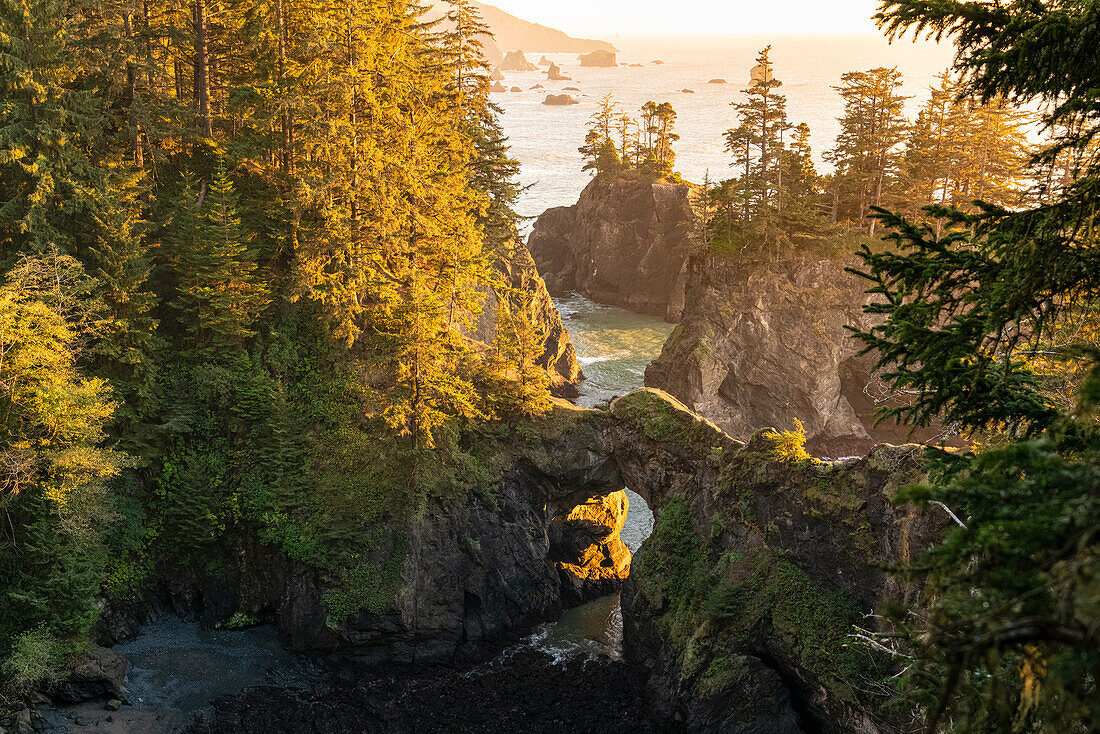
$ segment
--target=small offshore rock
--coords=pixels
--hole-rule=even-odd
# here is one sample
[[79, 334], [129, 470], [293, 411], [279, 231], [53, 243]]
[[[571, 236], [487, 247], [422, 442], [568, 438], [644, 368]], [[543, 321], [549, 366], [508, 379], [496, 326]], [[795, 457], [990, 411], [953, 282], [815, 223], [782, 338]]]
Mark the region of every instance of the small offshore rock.
[[708, 81], [708, 84], [728, 84], [727, 80], [720, 78], [715, 78], [717, 79], [712, 79]]
[[565, 106], [579, 104], [579, 102], [570, 95], [566, 94], [557, 95], [549, 93], [542, 104], [552, 106]]
[[579, 59], [581, 67], [591, 67], [608, 68], [617, 67], [616, 54], [607, 50], [597, 50], [590, 53], [580, 55]]
[[563, 75], [559, 66], [555, 63], [551, 63], [546, 73], [548, 80], [555, 81], [564, 81], [571, 79], [568, 77]]

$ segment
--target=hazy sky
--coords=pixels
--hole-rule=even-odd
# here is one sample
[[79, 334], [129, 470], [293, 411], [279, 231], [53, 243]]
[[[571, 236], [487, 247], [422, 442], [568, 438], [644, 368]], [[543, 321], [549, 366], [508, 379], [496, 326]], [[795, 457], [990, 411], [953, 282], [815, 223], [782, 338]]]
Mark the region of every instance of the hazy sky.
[[875, 27], [870, 18], [878, 9], [878, 0], [689, 0], [483, 0], [518, 17], [560, 29], [572, 35], [611, 37], [617, 33], [626, 35], [675, 34], [707, 35], [777, 33], [832, 33], [875, 32]]

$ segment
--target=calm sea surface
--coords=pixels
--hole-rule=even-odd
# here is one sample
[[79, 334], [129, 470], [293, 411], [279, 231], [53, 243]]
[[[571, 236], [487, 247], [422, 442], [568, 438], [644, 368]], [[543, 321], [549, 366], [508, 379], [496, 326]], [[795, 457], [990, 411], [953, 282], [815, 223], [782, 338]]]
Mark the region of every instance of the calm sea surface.
[[[506, 72], [505, 87], [519, 86], [524, 91], [495, 93], [492, 98], [505, 110], [502, 119], [514, 155], [522, 164], [521, 181], [532, 186], [519, 205], [522, 215], [536, 216], [549, 207], [573, 204], [591, 175], [581, 171], [582, 160], [577, 148], [582, 144], [587, 122], [601, 96], [610, 91], [632, 115], [648, 100], [671, 102], [678, 113], [677, 169], [690, 181], [700, 182], [708, 168], [714, 180], [730, 177], [729, 156], [723, 150], [724, 132], [735, 125], [735, 112], [730, 103], [741, 100], [758, 50], [771, 43], [775, 77], [784, 83], [777, 92], [786, 95], [789, 121], [809, 123], [816, 158], [824, 171], [821, 153], [831, 146], [840, 128], [836, 118], [843, 112], [842, 100], [833, 88], [845, 72], [895, 66], [904, 74], [907, 110], [911, 117], [926, 98], [933, 76], [949, 67], [952, 46], [906, 40], [891, 44], [879, 35], [837, 36], [736, 36], [720, 38], [617, 38], [612, 40], [620, 50], [617, 69], [581, 68], [575, 54], [548, 54], [573, 81], [547, 82], [543, 66], [536, 72]], [[581, 103], [566, 107], [543, 106], [546, 93], [569, 93]], [[537, 63], [542, 54], [527, 53], [530, 62]], [[710, 79], [725, 79], [727, 84], [709, 84]], [[564, 92], [567, 87], [577, 87], [580, 91]], [[622, 66], [640, 62], [642, 67]], [[538, 83], [545, 89], [530, 90]]]

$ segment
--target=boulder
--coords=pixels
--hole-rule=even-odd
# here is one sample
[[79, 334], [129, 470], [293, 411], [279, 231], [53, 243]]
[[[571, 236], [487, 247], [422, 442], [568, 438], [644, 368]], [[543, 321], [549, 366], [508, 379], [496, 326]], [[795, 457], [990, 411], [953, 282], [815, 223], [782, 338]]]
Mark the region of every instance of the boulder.
[[568, 514], [556, 516], [550, 527], [550, 558], [555, 564], [561, 578], [563, 599], [568, 604], [577, 604], [618, 591], [630, 568], [631, 555], [620, 536], [629, 506], [625, 491], [619, 491], [605, 496], [592, 498], [576, 506]]
[[571, 87], [565, 87], [564, 86], [563, 91], [577, 91], [577, 92], [581, 91], [579, 88], [570, 86]]
[[68, 703], [75, 703], [100, 698], [118, 698], [124, 694], [124, 682], [128, 664], [125, 657], [111, 649], [94, 645], [90, 645], [76, 657], [60, 679], [50, 687], [49, 694], [56, 700]]
[[663, 65], [665, 62], [661, 60], [652, 60], [650, 63], [653, 65]]
[[585, 187], [576, 205], [547, 210], [537, 219], [527, 244], [552, 296], [575, 292], [598, 302], [618, 306], [636, 312], [673, 319], [676, 315], [670, 308], [682, 288], [681, 273], [687, 260], [693, 215], [689, 201], [689, 186], [685, 185], [599, 175]]
[[552, 106], [565, 106], [579, 104], [579, 102], [571, 96], [567, 94], [548, 94], [542, 104]]
[[492, 85], [491, 92], [503, 92], [507, 91], [507, 87], [505, 87], [501, 82], [497, 82]]
[[539, 90], [544, 89], [544, 86], [541, 84], [536, 84], [529, 88], [531, 90]]
[[579, 56], [580, 66], [585, 67], [610, 68], [617, 67], [616, 57], [615, 53], [607, 50], [597, 50]]
[[509, 92], [515, 93], [523, 91], [521, 87], [517, 86], [514, 86], [509, 89]]
[[505, 56], [500, 67], [502, 71], [514, 71], [519, 72], [536, 71], [539, 69], [527, 60], [522, 50], [508, 52]]
[[685, 94], [695, 94], [694, 90], [685, 88], [686, 89], [680, 90]]
[[715, 78], [708, 81], [708, 84], [727, 84], [728, 82], [724, 79], [719, 78]]

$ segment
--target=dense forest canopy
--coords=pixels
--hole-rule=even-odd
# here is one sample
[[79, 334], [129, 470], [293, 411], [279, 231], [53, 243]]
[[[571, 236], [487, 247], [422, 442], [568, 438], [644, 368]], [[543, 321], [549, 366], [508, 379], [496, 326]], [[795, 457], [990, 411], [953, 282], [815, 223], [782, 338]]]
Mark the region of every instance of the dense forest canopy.
[[[500, 446], [547, 406], [548, 391], [531, 293], [510, 278], [523, 264], [513, 207], [520, 190], [494, 105], [479, 40], [487, 32], [470, 0], [449, 0], [439, 21], [411, 1], [167, 0], [0, 0], [0, 661], [0, 708], [59, 673], [98, 621], [97, 597], [133, 601], [165, 567], [217, 573], [234, 543], [262, 542], [319, 573], [329, 624], [391, 604], [405, 551], [403, 529], [430, 505], [483, 488], [499, 469]], [[809, 126], [790, 122], [768, 47], [761, 51], [725, 138], [732, 177], [694, 187], [701, 257], [796, 253], [824, 247], [848, 257], [857, 240], [881, 325], [858, 334], [899, 396], [886, 413], [918, 427], [940, 420], [970, 439], [964, 451], [931, 451], [932, 477], [896, 498], [946, 508], [954, 522], [944, 541], [902, 571], [926, 584], [921, 609], [893, 609], [871, 642], [900, 664], [886, 682], [929, 731], [1086, 732], [1100, 719], [1100, 474], [1097, 202], [1100, 198], [1100, 1], [884, 0], [877, 21], [892, 36], [924, 32], [957, 44], [955, 67], [937, 79], [915, 119], [906, 119], [897, 69], [856, 70], [840, 78], [841, 133], [824, 155], [833, 172], [815, 170]], [[668, 102], [647, 102], [635, 117], [603, 98], [580, 149], [595, 173], [675, 181], [676, 112]], [[1040, 110], [1043, 144], [1028, 140], [1023, 109]]]
[[[401, 554], [400, 520], [419, 511], [428, 496], [478, 484], [474, 467], [489, 460], [487, 442], [464, 438], [491, 417], [518, 418], [543, 409], [548, 393], [528, 291], [514, 290], [508, 276], [517, 249], [515, 172], [488, 91], [488, 70], [477, 38], [486, 32], [471, 2], [453, 0], [440, 21], [425, 21], [425, 8], [403, 0], [357, 0], [349, 4], [192, 0], [185, 2], [6, 0], [0, 4], [0, 450], [0, 656], [8, 691], [50, 676], [82, 642], [96, 617], [95, 595], [127, 599], [162, 564], [217, 564], [217, 546], [254, 536], [321, 570], [333, 589], [326, 600], [331, 618], [388, 604]], [[494, 323], [490, 344], [468, 338], [482, 317]]]

